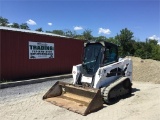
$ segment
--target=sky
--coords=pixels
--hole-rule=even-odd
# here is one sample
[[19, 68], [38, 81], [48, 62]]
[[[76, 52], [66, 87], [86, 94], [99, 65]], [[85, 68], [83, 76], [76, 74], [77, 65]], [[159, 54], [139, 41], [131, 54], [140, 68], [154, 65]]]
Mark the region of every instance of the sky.
[[88, 29], [92, 31], [92, 36], [99, 36], [114, 37], [118, 34], [120, 34], [120, 30], [126, 28], [133, 32], [134, 38], [139, 41], [145, 41], [145, 38], [156, 39], [160, 42], [160, 0], [0, 0], [0, 16], [8, 19], [11, 25], [14, 22], [21, 24], [22, 23], [27, 23], [31, 30], [34, 30], [38, 28], [42, 27], [43, 31], [50, 30], [62, 30], [66, 31], [68, 30], [75, 31], [80, 35], [84, 30]]

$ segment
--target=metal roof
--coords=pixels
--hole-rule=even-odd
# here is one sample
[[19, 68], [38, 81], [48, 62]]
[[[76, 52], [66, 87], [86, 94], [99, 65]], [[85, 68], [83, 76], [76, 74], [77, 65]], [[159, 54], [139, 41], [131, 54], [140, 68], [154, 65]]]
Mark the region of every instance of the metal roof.
[[59, 37], [68, 38], [72, 38], [70, 37], [64, 36], [56, 34], [51, 33], [41, 32], [30, 30], [21, 29], [15, 28], [6, 27], [0, 26], [0, 30], [4, 30], [15, 31], [21, 32], [32, 33], [43, 35], [46, 35]]

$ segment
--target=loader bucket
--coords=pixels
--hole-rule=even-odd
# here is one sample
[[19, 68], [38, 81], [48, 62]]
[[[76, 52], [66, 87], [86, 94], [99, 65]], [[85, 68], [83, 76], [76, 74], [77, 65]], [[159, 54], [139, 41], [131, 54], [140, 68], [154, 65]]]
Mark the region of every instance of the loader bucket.
[[67, 109], [74, 112], [84, 115], [86, 115], [90, 113], [98, 110], [102, 108], [103, 106], [103, 102], [100, 90], [99, 89], [89, 88], [84, 88], [76, 85], [68, 84], [70, 83], [60, 82], [59, 81], [55, 83], [43, 97], [44, 100], [53, 104]]

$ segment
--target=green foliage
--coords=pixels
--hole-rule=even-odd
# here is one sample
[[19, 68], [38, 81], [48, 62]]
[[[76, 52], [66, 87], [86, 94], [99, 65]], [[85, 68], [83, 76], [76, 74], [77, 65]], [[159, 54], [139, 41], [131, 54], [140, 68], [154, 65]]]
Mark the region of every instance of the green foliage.
[[85, 40], [92, 40], [93, 38], [92, 33], [91, 35], [92, 31], [88, 29], [86, 30], [81, 34], [84, 36]]
[[159, 43], [155, 41], [157, 40], [146, 40], [146, 42], [136, 42], [135, 45], [136, 50], [134, 54], [135, 56], [140, 57], [144, 59], [149, 59], [160, 60], [160, 45], [156, 44]]
[[70, 30], [65, 31], [61, 30], [55, 30], [51, 31], [46, 31], [46, 33], [51, 33], [59, 35], [61, 35], [69, 37], [76, 38], [76, 32], [74, 30], [73, 32]]
[[52, 33], [60, 35], [65, 35], [64, 31], [62, 30], [53, 30]]
[[98, 36], [100, 37], [95, 37], [92, 39], [99, 41], [106, 41], [108, 39], [104, 36]]
[[13, 28], [20, 28], [20, 25], [18, 23], [14, 23], [10, 26]]
[[76, 35], [74, 38], [82, 40], [85, 40], [85, 37], [82, 35]]
[[106, 41], [117, 45], [118, 47], [120, 44], [119, 40], [114, 37], [110, 37], [109, 39], [108, 37]]
[[34, 31], [43, 32], [43, 29], [42, 28], [38, 28]]
[[0, 26], [8, 26], [9, 22], [8, 23], [8, 19], [1, 17], [0, 18]]
[[121, 50], [121, 55], [126, 55], [131, 54], [131, 49], [129, 48], [133, 47], [133, 43], [132, 38], [134, 37], [132, 32], [126, 28], [124, 29], [123, 29], [119, 32], [121, 33], [116, 35], [118, 36], [114, 37], [119, 41], [120, 45], [122, 52]]
[[155, 45], [157, 46], [153, 46], [152, 53], [152, 59], [156, 60], [160, 60], [160, 45]]
[[27, 24], [28, 23], [23, 23], [20, 25], [20, 29], [23, 29], [30, 30]]
[[65, 32], [62, 30], [55, 30], [51, 31], [46, 31], [46, 33], [51, 33], [59, 35], [65, 35]]
[[146, 43], [147, 42], [151, 44], [156, 45], [158, 44], [158, 41], [156, 40], [146, 39]]
[[65, 36], [74, 38], [76, 36], [76, 32], [74, 31], [72, 32], [71, 30], [67, 30], [65, 33]]

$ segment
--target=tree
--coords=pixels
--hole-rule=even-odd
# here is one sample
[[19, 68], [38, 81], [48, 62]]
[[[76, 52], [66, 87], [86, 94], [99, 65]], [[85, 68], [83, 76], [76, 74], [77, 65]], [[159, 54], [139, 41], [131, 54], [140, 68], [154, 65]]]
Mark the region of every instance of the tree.
[[52, 33], [60, 35], [64, 35], [66, 34], [62, 31], [64, 30], [54, 30], [50, 33]]
[[20, 26], [21, 30], [22, 29], [30, 30], [27, 24], [28, 23], [22, 23]]
[[46, 31], [46, 33], [52, 33], [52, 31]]
[[156, 45], [158, 44], [158, 40], [152, 39], [148, 39], [145, 41], [151, 44]]
[[8, 23], [8, 19], [1, 17], [0, 18], [0, 26], [8, 26], [9, 22]]
[[37, 28], [35, 31], [43, 32], [42, 28]]
[[82, 34], [86, 40], [92, 40], [93, 38], [92, 33], [91, 35], [92, 31], [88, 29], [86, 30], [82, 33]]
[[100, 37], [95, 37], [92, 39], [99, 41], [106, 41], [108, 39], [104, 36], [98, 36]]
[[85, 40], [85, 37], [82, 35], [76, 35], [74, 38], [82, 40]]
[[158, 44], [158, 40], [156, 40], [146, 39], [145, 48], [145, 53], [148, 53], [148, 56], [145, 58], [150, 58], [156, 60], [160, 60], [160, 46]]
[[133, 45], [131, 41], [134, 36], [133, 37], [133, 32], [132, 32], [126, 28], [124, 30], [123, 28], [120, 32], [120, 34], [117, 34], [116, 39], [118, 39], [122, 50], [122, 53], [120, 54], [125, 55], [130, 54], [130, 48], [134, 46]]
[[18, 23], [14, 23], [10, 26], [13, 28], [20, 28], [20, 25]]
[[73, 32], [70, 30], [69, 30], [65, 32], [65, 36], [72, 37], [73, 39], [76, 35], [76, 32], [74, 30]]
[[135, 45], [136, 46], [135, 49], [135, 54], [133, 54], [137, 57], [141, 57], [143, 59], [149, 59], [160, 60], [160, 46], [158, 45], [156, 40], [150, 40], [146, 39], [146, 42], [136, 42]]
[[108, 39], [107, 37], [107, 42], [109, 42], [117, 45], [118, 47], [120, 45], [119, 41], [114, 37], [109, 37]]
[[158, 45], [154, 45], [152, 49], [152, 59], [156, 60], [160, 60], [160, 46]]

